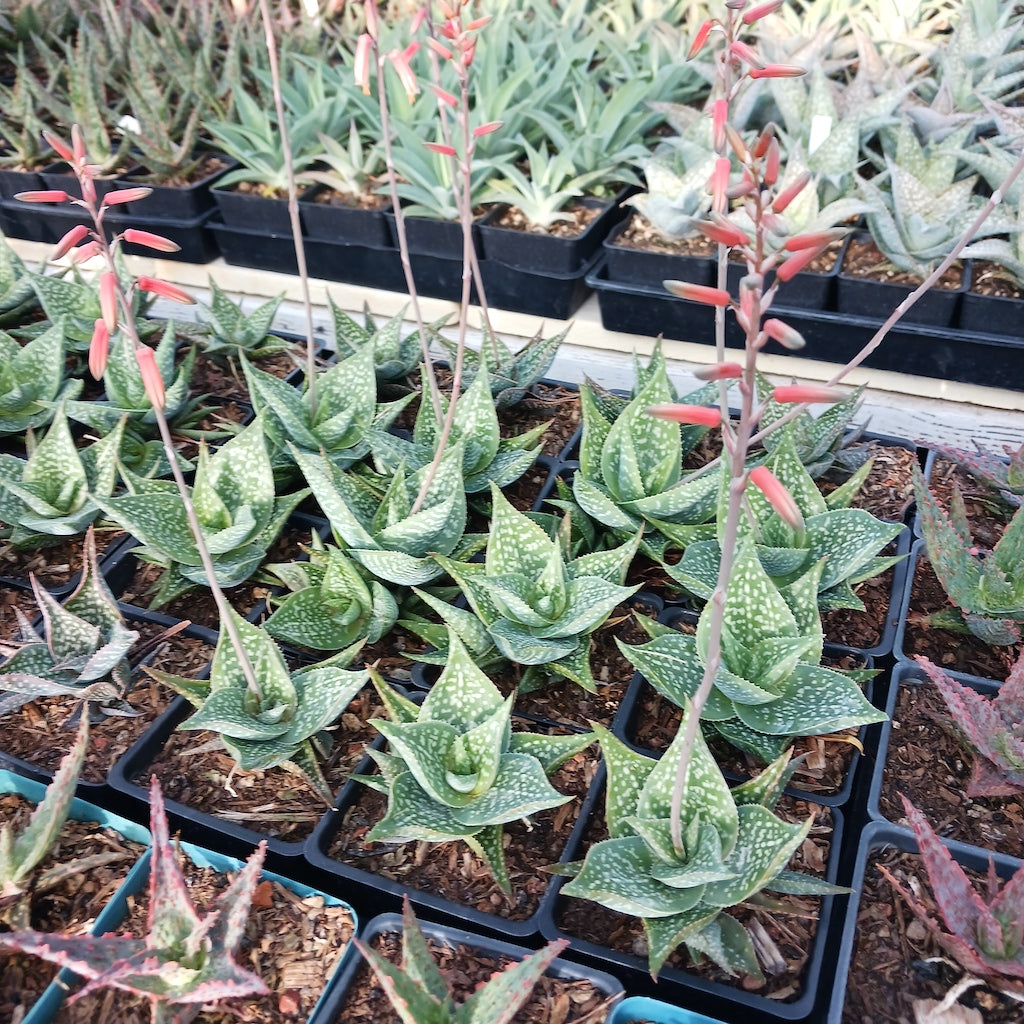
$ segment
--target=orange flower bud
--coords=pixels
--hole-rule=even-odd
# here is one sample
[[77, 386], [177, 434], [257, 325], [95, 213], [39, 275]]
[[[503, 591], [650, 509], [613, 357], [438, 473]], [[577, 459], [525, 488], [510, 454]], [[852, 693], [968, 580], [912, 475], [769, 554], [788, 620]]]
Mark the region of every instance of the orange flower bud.
[[764, 69], [767, 65], [754, 50], [747, 44], [738, 40], [732, 43], [730, 47], [730, 53], [735, 57], [747, 64], [753, 69]]
[[73, 227], [63, 235], [57, 244], [52, 254], [51, 258], [55, 260], [61, 258], [78, 245], [85, 238], [89, 235], [89, 229], [86, 225], [82, 224]]
[[780, 404], [800, 403], [815, 404], [830, 404], [843, 401], [847, 396], [842, 390], [822, 385], [787, 385], [774, 387], [772, 396], [774, 401]]
[[500, 129], [505, 122], [498, 120], [476, 126], [473, 130], [474, 137], [481, 137], [492, 133]]
[[777, 279], [783, 282], [787, 282], [815, 259], [827, 246], [819, 246], [814, 248], [803, 249], [785, 260], [776, 270]]
[[81, 263], [103, 252], [103, 248], [98, 241], [94, 240], [80, 247], [72, 253], [72, 261], [75, 263]]
[[810, 248], [821, 249], [846, 236], [849, 230], [842, 228], [834, 228], [815, 232], [793, 236], [786, 241], [783, 248], [788, 251], [795, 252]]
[[144, 246], [160, 252], [172, 253], [180, 251], [180, 246], [172, 240], [160, 235], [140, 229], [130, 228], [123, 232], [123, 241], [133, 244]]
[[492, 16], [484, 16], [470, 21], [465, 27], [466, 31], [476, 31], [482, 28], [492, 21]]
[[771, 208], [775, 213], [782, 214], [789, 205], [802, 191], [811, 180], [811, 174], [808, 172], [804, 172], [792, 183], [775, 198], [772, 203]]
[[665, 280], [662, 285], [672, 294], [681, 298], [706, 304], [723, 307], [729, 306], [732, 300], [728, 291], [716, 288], [683, 281]]
[[763, 325], [764, 333], [788, 350], [795, 351], [804, 348], [806, 343], [802, 335], [792, 327], [783, 321], [776, 318], [768, 318]]
[[764, 156], [773, 138], [775, 138], [776, 126], [773, 122], [768, 122], [762, 130], [756, 142], [753, 151], [754, 158], [760, 158]]
[[724, 213], [727, 205], [727, 194], [731, 164], [727, 157], [719, 157], [716, 161], [709, 183], [709, 188], [713, 197], [712, 208], [715, 212]]
[[163, 281], [146, 276], [140, 276], [137, 280], [137, 285], [140, 290], [155, 294], [164, 298], [184, 304], [194, 304], [195, 300], [190, 294], [182, 289]]
[[89, 370], [94, 379], [101, 380], [104, 373], [109, 353], [109, 344], [110, 334], [104, 321], [102, 318], [95, 320], [93, 333], [90, 344], [88, 362]]
[[136, 357], [138, 362], [145, 391], [154, 409], [163, 410], [166, 403], [165, 389], [163, 380], [155, 361], [155, 355], [152, 349], [145, 346], [136, 349]]
[[416, 12], [410, 24], [410, 34], [415, 34], [419, 29], [427, 18], [428, 12], [426, 7], [421, 7]]
[[123, 204], [143, 199], [152, 194], [153, 188], [142, 186], [120, 189], [109, 192], [103, 197], [103, 206], [109, 206]]
[[117, 294], [118, 282], [115, 273], [108, 271], [100, 275], [99, 288], [100, 306], [104, 322], [108, 331], [112, 333], [116, 330], [118, 319]]
[[803, 532], [804, 528], [804, 520], [799, 508], [792, 496], [778, 478], [765, 466], [758, 466], [750, 471], [749, 479], [761, 492], [781, 518], [796, 531]]
[[74, 162], [81, 164], [85, 163], [87, 156], [86, 148], [83, 134], [80, 126], [76, 122], [71, 129], [71, 139]]
[[409, 58], [406, 52], [393, 50], [387, 55], [396, 71], [409, 101], [413, 101], [420, 91], [413, 71], [409, 63]]
[[457, 156], [455, 148], [450, 145], [436, 142], [425, 142], [424, 145], [427, 149], [445, 156]]
[[766, 2], [759, 4], [747, 11], [742, 16], [742, 20], [744, 24], [749, 25], [774, 12], [782, 6], [784, 0], [768, 0]]
[[376, 0], [367, 0], [364, 4], [364, 10], [366, 30], [366, 34], [374, 40], [378, 38], [379, 28], [379, 20]]
[[728, 116], [728, 102], [724, 99], [718, 99], [714, 101], [712, 117], [713, 127], [712, 141], [714, 150], [720, 153], [724, 150], [725, 142], [725, 127]]
[[775, 78], [787, 78], [800, 77], [806, 74], [806, 69], [793, 65], [770, 64], [760, 67], [752, 67], [748, 73], [750, 79]]
[[442, 102], [454, 108], [458, 106], [458, 101], [455, 96], [434, 83], [430, 83], [430, 88], [438, 99]]
[[451, 60], [453, 56], [452, 51], [446, 47], [433, 37], [428, 37], [426, 41], [428, 46], [436, 53], [446, 60]]
[[69, 198], [68, 193], [62, 190], [32, 190], [17, 193], [13, 196], [16, 200], [33, 203], [58, 203], [67, 201]]
[[743, 367], [737, 362], [722, 362], [696, 369], [692, 372], [696, 378], [707, 381], [715, 381], [729, 379], [739, 379], [743, 373]]
[[769, 144], [766, 152], [763, 178], [765, 184], [770, 186], [775, 184], [778, 178], [780, 168], [781, 154], [780, 148], [777, 138], [772, 138]]
[[361, 87], [363, 93], [368, 95], [370, 91], [370, 57], [373, 45], [373, 39], [368, 33], [364, 33], [358, 38], [353, 68], [355, 83]]
[[724, 126], [724, 131], [730, 146], [741, 163], [748, 163], [750, 156], [746, 144], [735, 127], [727, 122]]
[[750, 237], [741, 230], [728, 222], [700, 221], [695, 221], [693, 225], [695, 229], [714, 241], [731, 247], [750, 244]]
[[717, 23], [716, 19], [708, 19], [700, 26], [692, 43], [687, 53], [686, 60], [692, 60], [701, 51], [706, 43], [711, 30]]
[[651, 416], [668, 421], [692, 425], [705, 426], [711, 428], [721, 425], [721, 410], [717, 407], [675, 403], [677, 404], [661, 404], [649, 406], [645, 411]]
[[42, 132], [43, 137], [46, 142], [62, 159], [70, 163], [74, 160], [74, 155], [71, 148], [56, 134], [45, 128]]

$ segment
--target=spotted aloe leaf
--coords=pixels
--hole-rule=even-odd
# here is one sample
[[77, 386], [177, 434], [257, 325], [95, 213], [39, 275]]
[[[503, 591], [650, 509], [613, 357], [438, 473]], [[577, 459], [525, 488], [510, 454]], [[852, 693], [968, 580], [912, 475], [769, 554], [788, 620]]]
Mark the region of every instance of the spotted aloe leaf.
[[[739, 548], [726, 596], [721, 644], [721, 666], [702, 716], [707, 724], [731, 743], [769, 762], [779, 756], [797, 736], [818, 735], [879, 721], [885, 718], [866, 700], [854, 677], [820, 666], [823, 634], [813, 601], [822, 564], [815, 565], [805, 578], [781, 591], [762, 566], [750, 536]], [[659, 632], [651, 642], [638, 646], [619, 645], [624, 654], [657, 690], [681, 707], [697, 693], [708, 657], [708, 637], [711, 605], [701, 613], [696, 636]]]
[[991, 644], [1007, 645], [1019, 641], [1024, 617], [1024, 508], [1019, 508], [992, 551], [983, 555], [973, 543], [961, 494], [955, 488], [948, 513], [939, 503], [918, 471], [914, 478], [914, 486], [928, 558], [947, 595], [958, 611], [962, 621], [961, 627]]
[[[239, 585], [254, 573], [294, 508], [309, 493], [306, 489], [281, 497], [276, 496], [271, 463], [266, 448], [260, 417], [211, 455], [202, 443], [191, 498], [212, 559], [217, 582], [223, 587]], [[208, 582], [184, 507], [174, 483], [144, 479], [126, 471], [129, 494], [97, 502], [105, 514], [141, 540], [143, 545], [135, 551], [142, 558], [166, 569], [151, 607], [158, 607], [177, 595]]]
[[[563, 738], [532, 734], [517, 741], [510, 725], [512, 698], [504, 699], [489, 678], [477, 667], [454, 632], [448, 638], [448, 662], [412, 719], [413, 704], [388, 707], [389, 720], [374, 722], [389, 743], [391, 753], [386, 755], [388, 804], [386, 815], [367, 835], [370, 840], [387, 842], [464, 840], [485, 859], [497, 883], [508, 893], [510, 888], [501, 838], [501, 825], [569, 801], [549, 783], [548, 773], [593, 742], [589, 733]], [[384, 685], [375, 678], [379, 691]]]
[[248, 314], [235, 302], [210, 278], [211, 302], [201, 306], [206, 333], [198, 339], [200, 345], [208, 355], [219, 360], [235, 358], [245, 361], [262, 358], [290, 349], [290, 342], [271, 333], [271, 326], [283, 299], [283, 294], [268, 300]]
[[[28, 319], [28, 315], [38, 304], [28, 274], [28, 270], [23, 261], [15, 253], [6, 240], [0, 239], [0, 327], [17, 326]], [[50, 378], [51, 382], [57, 378]]]
[[[61, 404], [76, 397], [82, 388], [82, 381], [67, 379], [65, 375], [65, 343], [63, 323], [56, 323], [23, 346], [5, 332], [0, 331], [0, 435], [22, 434], [31, 428], [38, 428], [48, 424]], [[0, 254], [4, 250], [0, 242]]]
[[206, 912], [202, 914], [193, 903], [170, 839], [159, 783], [154, 779], [150, 793], [152, 846], [149, 882], [150, 907], [147, 936], [139, 938], [128, 935], [71, 937], [28, 931], [11, 932], [0, 936], [0, 945], [38, 956], [61, 967], [68, 967], [88, 981], [71, 999], [77, 999], [99, 989], [113, 987], [138, 994], [149, 1001], [156, 1024], [186, 1024], [196, 1017], [204, 1003], [227, 998], [268, 994], [269, 990], [260, 978], [240, 966], [235, 960], [259, 879], [266, 847], [262, 843]]
[[102, 500], [110, 497], [118, 481], [118, 461], [125, 425], [121, 420], [102, 438], [82, 450], [77, 447], [63, 411], [59, 409], [45, 436], [31, 451], [26, 461], [11, 455], [0, 455], [0, 519], [5, 525], [0, 531], [16, 549], [52, 545], [84, 531], [100, 514]]
[[[561, 870], [575, 877], [562, 889], [564, 895], [584, 898], [642, 919], [648, 936], [650, 969], [655, 978], [669, 955], [683, 943], [695, 954], [706, 954], [728, 972], [761, 976], [752, 942], [741, 925], [724, 911], [773, 886], [810, 829], [811, 821], [790, 825], [771, 813], [786, 771], [787, 754], [768, 768], [765, 785], [756, 780], [747, 790], [731, 792], [698, 731], [683, 786], [681, 812], [682, 848], [672, 841], [670, 819], [677, 766], [682, 747], [687, 708], [677, 736], [662, 759], [651, 759], [630, 749], [602, 727], [596, 729], [608, 770], [605, 816], [611, 838], [591, 845], [582, 864], [562, 866]], [[823, 893], [839, 891], [827, 884], [801, 875], [809, 891]], [[780, 884], [793, 884], [787, 872]]]
[[975, 442], [976, 451], [972, 452], [947, 446], [935, 445], [935, 449], [942, 457], [954, 462], [990, 491], [997, 494], [1010, 505], [1019, 506], [1024, 492], [1024, 445], [1016, 449], [1004, 445], [1005, 456], [999, 456]]

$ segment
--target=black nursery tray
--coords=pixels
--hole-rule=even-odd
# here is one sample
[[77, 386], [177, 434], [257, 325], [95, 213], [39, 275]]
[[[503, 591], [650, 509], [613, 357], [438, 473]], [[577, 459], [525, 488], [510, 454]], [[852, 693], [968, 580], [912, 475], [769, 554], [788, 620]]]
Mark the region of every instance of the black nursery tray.
[[[863, 361], [867, 367], [961, 382], [1024, 391], [1024, 341], [1005, 336], [906, 323], [896, 325], [882, 344]], [[587, 283], [597, 291], [603, 327], [608, 330], [644, 336], [656, 336], [707, 345], [714, 345], [714, 311], [711, 306], [674, 297], [660, 287], [609, 282], [603, 265], [587, 276]], [[772, 306], [774, 312], [802, 334], [807, 344], [799, 355], [842, 365], [854, 357], [878, 330], [881, 320], [838, 313]], [[743, 337], [734, 317], [727, 318], [726, 346], [742, 349]]]

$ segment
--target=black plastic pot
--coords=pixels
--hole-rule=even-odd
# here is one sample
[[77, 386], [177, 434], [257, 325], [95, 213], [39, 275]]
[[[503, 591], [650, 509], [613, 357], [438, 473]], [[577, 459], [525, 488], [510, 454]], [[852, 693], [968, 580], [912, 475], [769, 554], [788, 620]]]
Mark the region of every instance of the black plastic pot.
[[[520, 961], [531, 953], [531, 949], [475, 934], [456, 927], [449, 927], [421, 920], [419, 926], [427, 939], [452, 949], [465, 946], [477, 954]], [[611, 1002], [623, 994], [623, 987], [616, 977], [560, 958], [555, 960], [545, 973], [549, 977], [560, 979], [570, 983], [588, 981]], [[323, 1006], [323, 1021], [342, 1022], [345, 1018], [343, 1013], [348, 991], [364, 962], [364, 957], [356, 950], [356, 955], [345, 962], [330, 995]], [[369, 945], [379, 935], [390, 933], [402, 934], [402, 917], [396, 913], [380, 914], [368, 922], [360, 932], [360, 940]]]
[[663, 253], [635, 248], [620, 244], [620, 238], [630, 225], [632, 218], [628, 218], [618, 224], [604, 240], [602, 246], [604, 253], [607, 278], [611, 281], [649, 286], [659, 285], [664, 280], [680, 280], [707, 286], [712, 285], [717, 261], [708, 257]]
[[218, 157], [222, 165], [201, 179], [186, 185], [178, 186], [152, 183], [138, 179], [146, 174], [146, 168], [140, 168], [137, 174], [120, 176], [117, 180], [117, 188], [128, 188], [143, 184], [153, 190], [149, 197], [130, 203], [125, 213], [138, 214], [145, 219], [153, 218], [178, 222], [191, 221], [211, 211], [216, 204], [211, 191], [211, 186], [238, 163], [225, 157]]
[[[460, 266], [463, 258], [463, 231], [460, 221], [448, 221], [427, 217], [404, 215], [404, 224], [408, 249], [411, 254], [441, 258], [447, 260], [458, 261]], [[398, 235], [394, 211], [388, 210], [384, 214], [389, 226], [391, 237], [397, 246]], [[474, 223], [472, 230], [473, 243], [478, 257], [481, 253], [478, 224]]]
[[[81, 198], [81, 188], [68, 163], [64, 161], [59, 161], [43, 168], [38, 172], [44, 188], [62, 190], [72, 197]], [[119, 179], [138, 172], [139, 166], [133, 163], [123, 168], [118, 174], [93, 179], [97, 197], [101, 197], [107, 193], [121, 187]]]
[[306, 238], [329, 243], [352, 245], [383, 249], [393, 246], [390, 222], [385, 215], [385, 208], [371, 209], [318, 200], [332, 193], [326, 185], [316, 185], [298, 198]]
[[2, 221], [4, 234], [10, 237], [51, 244], [55, 243], [71, 228], [79, 224], [92, 226], [92, 219], [84, 211], [67, 205], [28, 203], [15, 200], [4, 200], [0, 205], [0, 217]]
[[542, 232], [537, 233], [501, 227], [496, 222], [508, 208], [506, 204], [498, 206], [480, 223], [479, 232], [483, 258], [526, 271], [533, 275], [571, 276], [591, 262], [608, 233], [628, 212], [620, 204], [634, 189], [622, 189], [613, 199], [585, 198], [581, 204], [588, 209], [601, 211], [586, 227], [584, 231], [573, 237], [560, 237]]
[[602, 257], [597, 253], [581, 268], [566, 275], [552, 271], [534, 272], [490, 259], [480, 262], [481, 275], [488, 303], [494, 307], [546, 318], [565, 320], [572, 316], [592, 291], [586, 279]]
[[[98, 565], [102, 574], [108, 578], [110, 573], [114, 572], [131, 547], [137, 543], [130, 536], [113, 540], [98, 556]], [[81, 577], [80, 572], [76, 572], [64, 583], [47, 585], [44, 579], [39, 579], [44, 589], [59, 599], [71, 593], [77, 587]], [[31, 590], [31, 584], [27, 577], [0, 575], [0, 585], [23, 590]], [[73, 538], [57, 538], [61, 540]]]
[[[279, 234], [291, 238], [291, 223], [287, 198], [264, 197], [257, 194], [239, 191], [236, 187], [222, 187], [215, 184], [210, 191], [223, 223], [230, 227], [258, 234]], [[297, 273], [292, 268], [289, 273]]]
[[[828, 1024], [842, 1024], [848, 977], [858, 933], [858, 910], [868, 861], [872, 853], [885, 847], [892, 847], [905, 852], [917, 852], [917, 845], [911, 832], [883, 822], [873, 822], [865, 827], [861, 833], [851, 883], [852, 895], [835, 898], [845, 905], [845, 917], [835, 953], [830, 962], [825, 984], [831, 981], [830, 999], [824, 1016], [820, 1018]], [[970, 870], [987, 873], [990, 857], [999, 877], [1006, 880], [1019, 869], [1021, 862], [997, 853], [992, 853], [949, 840], [943, 840], [958, 863]], [[900, 899], [893, 893], [893, 900]]]
[[[826, 981], [834, 952], [829, 943], [835, 902], [846, 898], [839, 896], [823, 896], [814, 939], [808, 951], [801, 994], [790, 1001], [776, 1000], [746, 991], [738, 984], [731, 986], [670, 966], [663, 967], [656, 982], [651, 978], [646, 958], [612, 949], [564, 932], [558, 925], [559, 910], [569, 898], [560, 895], [567, 878], [555, 880], [553, 897], [545, 902], [540, 927], [544, 939], [568, 938], [571, 942], [565, 957], [596, 965], [615, 974], [632, 995], [649, 995], [721, 1020], [765, 1023], [779, 1021], [813, 1021], [819, 1019], [813, 1015], [826, 1005], [829, 995]], [[838, 809], [832, 809], [833, 830], [826, 879], [834, 883], [837, 877], [844, 820]], [[562, 860], [577, 860], [583, 856], [583, 842], [588, 822], [582, 812]], [[591, 808], [604, 799], [604, 774], [602, 769], [587, 798]]]
[[[1005, 335], [1024, 342], [1024, 298], [1014, 298], [979, 294], [969, 287], [962, 295], [959, 317], [960, 329], [979, 333]], [[970, 266], [970, 278], [972, 286], [985, 266], [984, 261], [974, 260]]]
[[38, 171], [16, 170], [5, 167], [0, 167], [0, 199], [11, 200], [18, 193], [24, 191], [37, 190], [43, 187]]
[[111, 232], [119, 232], [129, 228], [145, 230], [164, 236], [181, 247], [179, 251], [170, 253], [156, 252], [151, 248], [131, 243], [122, 243], [123, 252], [130, 255], [157, 256], [163, 260], [200, 264], [208, 262], [220, 255], [216, 237], [206, 225], [213, 211], [208, 210], [188, 219], [159, 218], [148, 215], [136, 217], [133, 204], [128, 207], [120, 207], [126, 212], [119, 214], [111, 213], [105, 217], [104, 225]]

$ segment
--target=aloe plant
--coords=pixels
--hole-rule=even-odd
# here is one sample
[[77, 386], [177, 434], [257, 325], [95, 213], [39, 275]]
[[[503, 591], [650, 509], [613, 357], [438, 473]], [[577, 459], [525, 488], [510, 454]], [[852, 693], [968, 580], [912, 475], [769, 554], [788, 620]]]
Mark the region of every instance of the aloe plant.
[[400, 966], [394, 964], [357, 939], [354, 943], [369, 964], [403, 1024], [422, 1024], [426, 1021], [436, 1024], [510, 1024], [544, 973], [567, 944], [567, 940], [558, 940], [497, 973], [460, 1005], [456, 1006], [448, 982], [436, 964], [406, 896], [403, 903], [402, 958]]
[[828, 894], [846, 891], [785, 867], [808, 833], [813, 820], [789, 824], [772, 813], [788, 777], [787, 755], [778, 758], [760, 776], [730, 790], [698, 732], [688, 768], [681, 811], [683, 845], [676, 849], [670, 834], [671, 795], [683, 737], [683, 726], [660, 761], [635, 752], [602, 727], [596, 727], [608, 773], [604, 813], [610, 838], [590, 846], [582, 864], [561, 865], [560, 872], [575, 876], [562, 890], [564, 896], [580, 897], [642, 919], [647, 939], [650, 972], [655, 979], [671, 953], [683, 943], [695, 959], [705, 955], [729, 974], [762, 977], [752, 939], [741, 923], [727, 911], [767, 890], [783, 893]]
[[269, 990], [262, 980], [235, 962], [260, 875], [266, 847], [261, 843], [232, 881], [202, 916], [194, 905], [171, 842], [159, 783], [154, 779], [150, 790], [152, 847], [149, 883], [149, 914], [147, 936], [113, 935], [73, 937], [22, 930], [0, 935], [0, 946], [37, 956], [75, 972], [88, 981], [71, 999], [111, 986], [143, 997], [150, 1002], [153, 1024], [187, 1024], [196, 1017], [205, 1003], [226, 998], [267, 994]]
[[972, 452], [966, 450], [943, 445], [934, 445], [933, 449], [939, 455], [963, 469], [988, 491], [1012, 506], [1020, 506], [1024, 490], [1024, 443], [1017, 449], [1004, 445], [1005, 459], [975, 442], [976, 451]]
[[245, 313], [240, 303], [234, 302], [210, 277], [209, 284], [212, 298], [209, 305], [200, 303], [206, 332], [197, 339], [198, 344], [207, 355], [218, 361], [242, 360], [243, 364], [249, 360], [258, 359], [288, 350], [292, 346], [290, 342], [271, 333], [270, 328], [282, 301], [283, 294], [266, 301], [250, 313]]
[[59, 409], [44, 438], [30, 447], [27, 461], [8, 454], [0, 454], [0, 523], [0, 535], [16, 549], [56, 545], [64, 539], [81, 533], [100, 516], [102, 502], [113, 494], [118, 481], [118, 459], [124, 432], [124, 421], [118, 422], [108, 434], [82, 450], [76, 447], [66, 416]]
[[365, 144], [354, 118], [350, 121], [346, 145], [327, 135], [319, 135], [319, 142], [322, 149], [316, 161], [326, 165], [327, 170], [311, 170], [305, 175], [310, 181], [324, 185], [343, 195], [357, 197], [370, 195], [384, 167], [384, 159], [379, 143]]
[[52, 420], [55, 410], [80, 394], [82, 381], [65, 377], [65, 337], [62, 323], [56, 323], [22, 346], [6, 332], [0, 331], [0, 435], [22, 434], [30, 429], [44, 426]]
[[1024, 995], [1024, 946], [1020, 925], [1024, 912], [1021, 902], [1024, 868], [1020, 870], [1000, 888], [994, 869], [990, 868], [987, 892], [980, 893], [917, 808], [903, 797], [907, 820], [915, 836], [941, 920], [937, 920], [920, 895], [898, 880], [881, 864], [879, 869], [913, 913], [943, 949], [972, 975], [988, 980], [1020, 997]]
[[460, 562], [435, 553], [435, 559], [463, 590], [471, 610], [456, 608], [426, 591], [417, 593], [468, 646], [477, 660], [505, 659], [528, 668], [523, 680], [524, 689], [535, 687], [551, 674], [567, 678], [592, 691], [597, 690], [589, 659], [591, 636], [617, 606], [640, 588], [623, 586], [626, 572], [636, 552], [640, 534], [614, 549], [573, 558], [569, 557], [570, 519], [566, 516], [552, 539], [539, 524], [514, 508], [492, 484], [492, 523], [484, 562]]
[[[217, 583], [222, 587], [238, 586], [254, 573], [292, 511], [309, 492], [305, 489], [281, 497], [275, 495], [273, 472], [264, 437], [262, 418], [258, 416], [251, 425], [210, 455], [205, 442], [200, 445], [195, 481], [189, 492], [210, 551]], [[138, 557], [165, 569], [150, 606], [157, 608], [198, 585], [209, 585], [176, 483], [144, 478], [126, 470], [127, 495], [97, 501], [104, 513], [143, 542], [135, 551]]]
[[282, 582], [289, 592], [282, 595], [269, 595], [267, 600], [272, 612], [263, 625], [266, 631], [278, 640], [321, 651], [338, 651], [362, 640], [372, 644], [380, 640], [394, 625], [399, 615], [399, 606], [391, 590], [372, 577], [335, 545], [326, 547], [314, 532], [308, 561], [265, 565], [264, 570]]
[[380, 774], [354, 777], [388, 796], [387, 813], [365, 836], [368, 841], [392, 842], [464, 840], [485, 862], [503, 892], [511, 893], [503, 846], [503, 825], [548, 808], [557, 807], [571, 800], [553, 788], [547, 776], [593, 741], [591, 734], [545, 735], [512, 731], [510, 719], [514, 697], [505, 699], [471, 658], [455, 632], [449, 635], [447, 664], [420, 706], [394, 692], [374, 673], [373, 678], [389, 719], [372, 721], [389, 743], [388, 753], [370, 750]]
[[131, 687], [129, 653], [139, 634], [126, 627], [114, 597], [98, 567], [94, 532], [91, 526], [86, 534], [81, 578], [73, 593], [61, 604], [32, 578], [33, 593], [42, 616], [42, 635], [35, 629], [17, 608], [21, 632], [15, 645], [0, 645], [10, 656], [0, 667], [0, 716], [36, 698], [58, 695], [82, 701], [102, 712], [116, 714], [130, 711], [122, 700]]
[[[28, 271], [24, 263], [15, 253], [6, 241], [0, 236], [0, 327], [16, 327], [27, 320], [31, 311], [38, 306], [34, 291], [28, 278]], [[3, 361], [4, 369], [10, 363], [10, 354]]]
[[[869, 704], [856, 682], [874, 675], [871, 671], [842, 672], [820, 666], [824, 645], [817, 605], [821, 576], [828, 559], [816, 561], [794, 580], [781, 588], [765, 571], [750, 535], [739, 546], [725, 599], [720, 668], [702, 715], [702, 722], [733, 745], [768, 762], [790, 747], [795, 737], [820, 735], [884, 720], [884, 716]], [[654, 639], [640, 646], [619, 645], [621, 651], [657, 690], [678, 706], [683, 708], [700, 686], [708, 656], [706, 637], [713, 605], [707, 604], [700, 615], [696, 635], [686, 635], [667, 628], [643, 623]]]
[[919, 470], [914, 475], [914, 487], [922, 531], [930, 563], [954, 608], [950, 614], [932, 617], [932, 624], [972, 633], [989, 644], [1007, 645], [1019, 642], [1024, 621], [1024, 553], [1024, 506], [1018, 509], [992, 551], [982, 554], [972, 540], [962, 495], [954, 485], [948, 513], [931, 492]]

